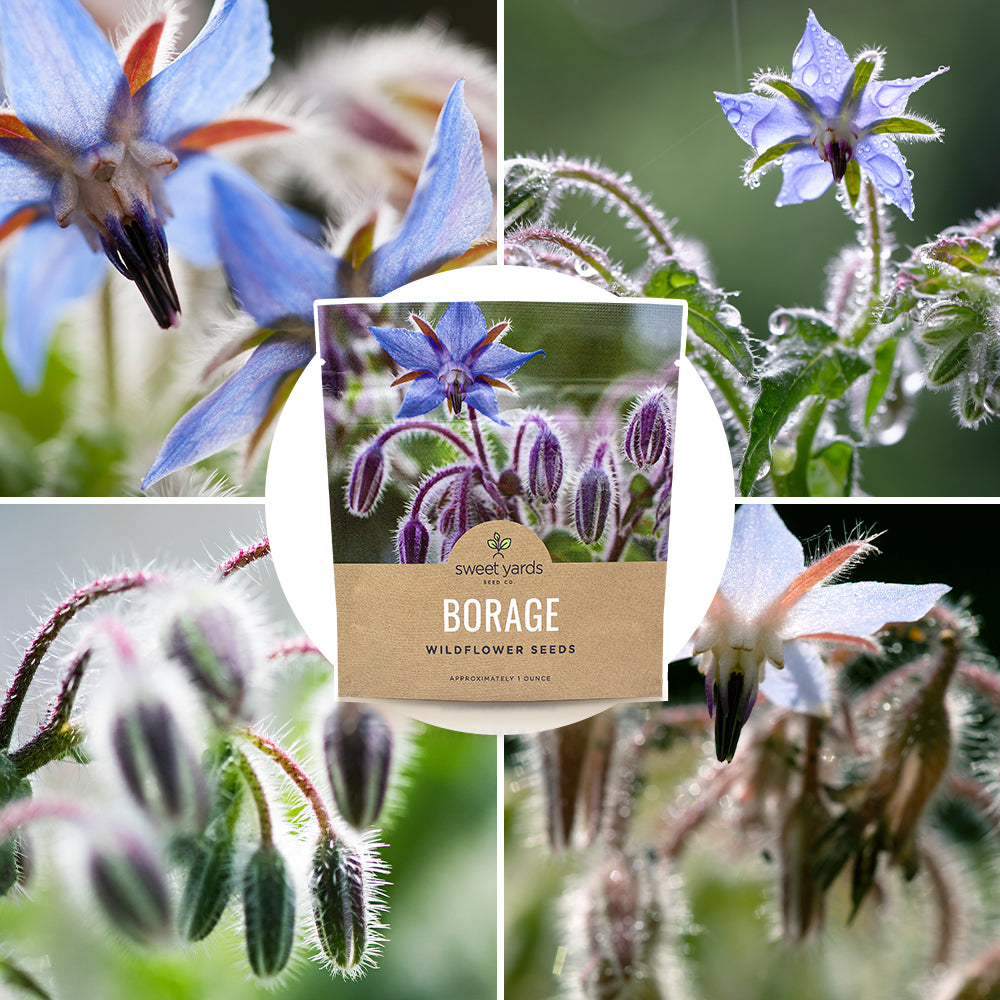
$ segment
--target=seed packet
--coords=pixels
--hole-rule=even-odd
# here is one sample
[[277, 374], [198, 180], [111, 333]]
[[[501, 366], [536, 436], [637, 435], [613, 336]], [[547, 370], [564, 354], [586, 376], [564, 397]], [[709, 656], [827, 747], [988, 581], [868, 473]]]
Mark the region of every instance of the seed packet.
[[661, 697], [665, 566], [668, 554], [677, 376], [685, 320], [684, 303], [663, 300], [600, 302], [463, 301], [388, 303], [382, 300], [341, 300], [316, 303], [317, 333], [321, 359], [338, 629], [338, 679], [340, 696], [473, 701], [522, 701]]

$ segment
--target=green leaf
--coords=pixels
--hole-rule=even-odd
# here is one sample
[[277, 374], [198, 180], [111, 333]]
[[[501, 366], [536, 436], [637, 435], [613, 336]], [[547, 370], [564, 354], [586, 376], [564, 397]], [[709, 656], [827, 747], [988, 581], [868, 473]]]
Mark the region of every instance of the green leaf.
[[769, 461], [773, 443], [797, 407], [811, 396], [823, 396], [829, 399], [841, 398], [846, 389], [871, 368], [854, 350], [840, 345], [829, 345], [817, 350], [812, 345], [802, 344], [799, 351], [786, 350], [771, 372], [762, 376], [760, 393], [751, 416], [748, 446], [740, 468], [740, 492], [747, 496], [761, 472]]
[[729, 302], [726, 293], [701, 285], [696, 274], [683, 268], [671, 261], [652, 275], [643, 290], [645, 296], [653, 298], [677, 298], [688, 302], [688, 325], [692, 333], [732, 364], [742, 376], [749, 377], [754, 370], [754, 361], [750, 346], [749, 331], [742, 325], [739, 313]]
[[807, 139], [800, 137], [796, 137], [786, 142], [775, 145], [759, 155], [752, 164], [749, 171], [751, 173], [755, 172], [764, 166], [778, 159], [798, 146], [809, 143]]
[[855, 450], [853, 445], [846, 441], [834, 441], [810, 458], [807, 475], [810, 496], [850, 496], [855, 472]]
[[999, 272], [995, 260], [991, 261], [991, 247], [975, 238], [961, 238], [940, 240], [926, 247], [924, 251], [926, 257], [948, 264], [962, 272], [986, 275], [994, 275]]
[[593, 562], [593, 557], [590, 551], [568, 531], [558, 529], [549, 533], [544, 539], [544, 543], [549, 552], [553, 562]]
[[801, 341], [818, 344], [835, 344], [839, 338], [836, 330], [821, 313], [808, 309], [779, 309], [772, 313], [769, 322], [769, 329], [773, 336], [778, 339], [779, 350], [782, 346], [801, 352]]
[[914, 118], [892, 117], [877, 121], [865, 130], [870, 134], [895, 134], [899, 133], [921, 135], [938, 135], [938, 129], [930, 123]]
[[898, 342], [895, 338], [889, 338], [881, 343], [876, 349], [874, 357], [874, 371], [865, 406], [865, 424], [867, 425], [874, 415], [890, 384]]
[[647, 509], [653, 507], [653, 493], [649, 479], [640, 473], [636, 473], [632, 478], [629, 485], [629, 493], [635, 500], [638, 506], [643, 509]]

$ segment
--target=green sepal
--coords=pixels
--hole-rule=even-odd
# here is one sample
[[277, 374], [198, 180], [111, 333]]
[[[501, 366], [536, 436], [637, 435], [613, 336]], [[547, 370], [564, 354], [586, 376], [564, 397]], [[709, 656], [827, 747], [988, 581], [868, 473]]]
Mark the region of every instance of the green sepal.
[[946, 385], [962, 375], [966, 370], [971, 357], [971, 350], [968, 338], [963, 338], [955, 344], [938, 355], [928, 367], [927, 376], [929, 383], [938, 387]]
[[891, 382], [898, 341], [891, 337], [877, 346], [874, 355], [874, 367], [872, 379], [866, 401], [864, 421], [867, 427], [883, 398]]
[[998, 272], [996, 261], [991, 259], [991, 246], [970, 236], [952, 239], [942, 239], [926, 247], [925, 256], [933, 260], [946, 263], [965, 273], [995, 276]]
[[861, 58], [854, 65], [852, 78], [845, 91], [846, 100], [841, 102], [843, 106], [847, 105], [856, 106], [876, 67], [878, 62], [874, 56], [870, 58]]
[[864, 130], [870, 134], [890, 134], [937, 135], [939, 130], [933, 125], [920, 119], [897, 117], [891, 117], [877, 121]]
[[212, 932], [224, 912], [232, 891], [235, 856], [235, 841], [228, 837], [215, 838], [207, 837], [202, 839], [195, 845], [193, 856], [190, 862], [178, 912], [178, 929], [184, 939], [190, 941], [200, 941]]
[[266, 978], [279, 974], [287, 963], [291, 953], [295, 928], [295, 889], [283, 857], [272, 844], [263, 844], [251, 855], [243, 875], [243, 899], [246, 947], [250, 966], [255, 975]]
[[761, 86], [774, 91], [789, 99], [815, 116], [819, 113], [814, 101], [808, 94], [798, 89], [786, 77], [763, 75], [758, 77], [755, 82], [757, 86]]
[[751, 351], [749, 331], [742, 325], [739, 313], [728, 300], [725, 293], [702, 285], [694, 272], [682, 268], [675, 262], [669, 262], [650, 276], [643, 290], [644, 295], [651, 298], [671, 298], [682, 299], [688, 303], [687, 325], [692, 333], [733, 365], [742, 376], [749, 377], [754, 370], [754, 359]]
[[771, 147], [759, 155], [751, 164], [748, 172], [752, 174], [766, 165], [778, 159], [797, 147], [808, 143], [807, 139], [801, 137], [797, 137], [790, 140]]
[[770, 458], [773, 443], [798, 406], [811, 396], [822, 396], [828, 399], [840, 398], [855, 381], [869, 371], [871, 366], [853, 349], [835, 344], [818, 347], [798, 340], [796, 347], [782, 351], [771, 372], [761, 378], [759, 395], [751, 416], [747, 449], [740, 467], [739, 484], [741, 493], [747, 496]]
[[844, 176], [844, 182], [849, 202], [852, 208], [856, 208], [858, 202], [861, 186], [861, 173], [859, 165], [857, 161], [853, 159], [848, 162]]

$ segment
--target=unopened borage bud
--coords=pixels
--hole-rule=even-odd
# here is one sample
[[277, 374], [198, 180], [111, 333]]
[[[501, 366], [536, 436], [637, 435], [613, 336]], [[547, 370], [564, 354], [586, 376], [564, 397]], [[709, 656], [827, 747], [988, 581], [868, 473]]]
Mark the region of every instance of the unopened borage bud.
[[374, 825], [382, 810], [388, 788], [393, 746], [393, 730], [378, 710], [372, 707], [341, 701], [326, 718], [323, 729], [323, 748], [333, 794], [340, 815], [355, 829], [362, 830]]
[[163, 870], [151, 851], [137, 839], [123, 836], [109, 846], [104, 844], [92, 848], [89, 863], [89, 876], [96, 898], [107, 917], [126, 936], [141, 943], [163, 938], [169, 933], [171, 918], [169, 895]]
[[285, 860], [273, 844], [262, 844], [251, 856], [247, 863], [243, 877], [243, 898], [246, 945], [249, 963], [255, 975], [266, 978], [278, 975], [285, 968], [291, 953], [295, 928], [295, 890]]
[[363, 964], [369, 942], [371, 917], [363, 860], [358, 852], [345, 845], [339, 838], [324, 837], [317, 846], [313, 856], [310, 884], [310, 890], [315, 924], [322, 949], [336, 969], [349, 973]]

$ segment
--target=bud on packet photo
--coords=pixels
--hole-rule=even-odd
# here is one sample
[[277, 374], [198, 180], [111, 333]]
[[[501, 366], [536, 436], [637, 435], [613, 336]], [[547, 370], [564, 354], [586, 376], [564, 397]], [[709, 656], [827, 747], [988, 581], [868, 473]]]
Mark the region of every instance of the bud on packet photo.
[[661, 698], [664, 597], [669, 536], [678, 373], [686, 305], [666, 300], [603, 302], [464, 301], [391, 303], [382, 300], [342, 300], [316, 303], [327, 449], [337, 620], [338, 686], [341, 697], [517, 702], [609, 698]]

